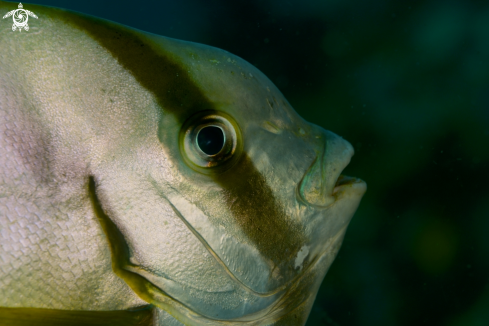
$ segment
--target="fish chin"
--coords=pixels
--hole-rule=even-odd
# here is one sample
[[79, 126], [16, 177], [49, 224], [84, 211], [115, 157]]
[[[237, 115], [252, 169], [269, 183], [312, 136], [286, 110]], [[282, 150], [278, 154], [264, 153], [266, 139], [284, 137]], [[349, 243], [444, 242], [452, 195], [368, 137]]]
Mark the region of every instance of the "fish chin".
[[[156, 306], [167, 311], [183, 323], [190, 325], [231, 325], [235, 323], [243, 325], [254, 324], [272, 324], [278, 322], [285, 322], [294, 321], [294, 324], [305, 324], [320, 285], [329, 267], [332, 263], [341, 245], [346, 230], [346, 226], [329, 240], [321, 253], [315, 256], [298, 277], [285, 286], [283, 290], [271, 296], [259, 296], [258, 300], [244, 301], [244, 305], [248, 304], [256, 309], [248, 309], [244, 306], [235, 310], [235, 314], [223, 314], [221, 309], [206, 304], [189, 295], [189, 289], [173, 281], [157, 275], [140, 267], [127, 265], [123, 268], [126, 276], [132, 274], [132, 279], [136, 275], [140, 276], [137, 288], [144, 291], [138, 293], [146, 300]], [[233, 290], [219, 293], [224, 300], [231, 298]], [[213, 309], [221, 311], [220, 315], [213, 313]]]
[[305, 269], [300, 277], [289, 287], [287, 292], [277, 303], [275, 307], [270, 313], [269, 322], [278, 322], [279, 324], [304, 325], [308, 317], [320, 286], [328, 270], [335, 258], [341, 245], [347, 227], [339, 231], [337, 235], [328, 241], [328, 246], [319, 254], [313, 260], [309, 267]]

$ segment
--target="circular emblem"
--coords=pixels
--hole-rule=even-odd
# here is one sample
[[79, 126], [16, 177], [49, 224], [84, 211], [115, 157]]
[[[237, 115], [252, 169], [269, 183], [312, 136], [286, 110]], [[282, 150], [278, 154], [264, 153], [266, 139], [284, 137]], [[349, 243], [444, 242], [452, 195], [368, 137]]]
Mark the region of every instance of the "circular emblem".
[[2, 17], [5, 18], [12, 16], [13, 20], [12, 30], [15, 31], [18, 29], [20, 31], [23, 29], [27, 31], [29, 30], [29, 27], [27, 23], [28, 21], [28, 15], [37, 19], [38, 17], [32, 12], [28, 10], [23, 9], [23, 5], [19, 2], [18, 8], [20, 9], [12, 10]]
[[14, 25], [18, 28], [24, 28], [27, 30], [28, 30], [28, 26], [27, 24], [28, 20], [28, 16], [25, 10], [23, 9], [16, 9], [13, 15], [13, 19]]

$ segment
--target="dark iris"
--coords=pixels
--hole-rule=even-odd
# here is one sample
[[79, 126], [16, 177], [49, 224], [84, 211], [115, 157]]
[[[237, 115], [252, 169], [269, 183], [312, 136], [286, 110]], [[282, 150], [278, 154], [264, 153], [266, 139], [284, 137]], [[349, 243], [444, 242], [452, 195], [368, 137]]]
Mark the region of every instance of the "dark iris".
[[205, 154], [210, 155], [214, 155], [218, 153], [222, 149], [224, 145], [224, 136], [223, 131], [218, 127], [212, 126], [203, 127], [199, 132], [197, 136], [197, 143], [199, 147]]

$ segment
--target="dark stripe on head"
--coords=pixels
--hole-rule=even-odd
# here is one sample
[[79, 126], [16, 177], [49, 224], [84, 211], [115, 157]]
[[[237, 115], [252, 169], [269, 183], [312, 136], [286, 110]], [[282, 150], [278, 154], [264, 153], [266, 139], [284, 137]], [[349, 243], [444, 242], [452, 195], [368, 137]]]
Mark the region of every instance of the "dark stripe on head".
[[189, 75], [186, 69], [182, 68], [175, 56], [170, 53], [165, 53], [163, 49], [157, 52], [140, 37], [137, 32], [121, 25], [89, 16], [66, 11], [59, 13], [59, 17], [67, 23], [87, 32], [103, 47], [111, 53], [114, 58], [146, 89], [154, 95], [160, 107], [167, 113], [172, 113], [181, 124], [192, 114], [198, 111], [213, 109], [213, 105], [195, 84]]
[[258, 171], [249, 157], [245, 152], [240, 161], [232, 168], [224, 173], [213, 176], [215, 180], [225, 191], [225, 200], [237, 223], [244, 232], [263, 255], [278, 265], [293, 258], [305, 242], [304, 231], [299, 223], [294, 223], [286, 214], [285, 209], [275, 197], [273, 192], [264, 176]]

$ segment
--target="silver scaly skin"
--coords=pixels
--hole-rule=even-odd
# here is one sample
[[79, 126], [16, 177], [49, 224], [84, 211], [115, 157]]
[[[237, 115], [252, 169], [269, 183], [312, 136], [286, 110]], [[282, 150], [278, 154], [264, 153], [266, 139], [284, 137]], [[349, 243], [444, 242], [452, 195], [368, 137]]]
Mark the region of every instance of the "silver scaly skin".
[[[208, 46], [162, 37], [84, 15], [48, 7], [24, 5], [39, 17], [28, 32], [11, 32], [11, 21], [0, 24], [0, 320], [9, 325], [304, 325], [320, 285], [341, 244], [346, 229], [367, 187], [362, 180], [339, 175], [353, 156], [353, 147], [339, 136], [301, 119], [275, 86], [253, 66], [228, 52]], [[208, 156], [195, 141], [201, 128], [218, 126], [226, 137], [222, 151]], [[0, 2], [0, 16], [16, 7], [15, 3]]]

